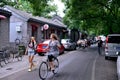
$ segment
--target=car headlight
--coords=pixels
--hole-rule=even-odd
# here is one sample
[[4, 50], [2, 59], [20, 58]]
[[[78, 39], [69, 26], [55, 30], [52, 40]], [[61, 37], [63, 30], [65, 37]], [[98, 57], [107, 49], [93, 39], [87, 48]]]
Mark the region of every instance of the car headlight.
[[120, 52], [116, 52], [117, 55], [120, 55]]

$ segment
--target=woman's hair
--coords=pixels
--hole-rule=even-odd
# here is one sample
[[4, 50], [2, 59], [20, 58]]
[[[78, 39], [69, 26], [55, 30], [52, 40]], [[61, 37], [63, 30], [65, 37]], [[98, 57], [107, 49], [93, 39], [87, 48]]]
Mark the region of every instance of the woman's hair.
[[30, 39], [28, 45], [32, 42], [33, 47], [34, 47], [35, 41], [35, 37], [30, 37]]
[[35, 37], [30, 37], [29, 42], [30, 44], [30, 42], [34, 42], [35, 41]]
[[35, 40], [35, 37], [32, 37], [29, 39], [34, 40]]
[[55, 38], [53, 39], [58, 40], [58, 38], [56, 34], [54, 33], [51, 34], [52, 38]]

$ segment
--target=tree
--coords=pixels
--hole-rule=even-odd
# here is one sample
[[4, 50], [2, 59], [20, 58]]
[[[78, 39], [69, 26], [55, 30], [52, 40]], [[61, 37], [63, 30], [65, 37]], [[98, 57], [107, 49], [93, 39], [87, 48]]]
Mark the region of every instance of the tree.
[[[61, 0], [65, 3], [66, 7], [65, 14], [66, 12], [66, 14], [64, 18], [64, 22], [70, 26], [72, 25], [73, 28], [76, 27], [76, 23], [78, 25], [77, 27], [82, 30], [85, 30], [89, 32], [91, 30], [95, 32], [97, 34], [104, 34], [115, 33], [119, 33], [120, 31], [119, 25], [120, 19], [120, 1], [118, 0]], [[82, 20], [82, 24], [81, 22]]]
[[33, 9], [33, 13], [32, 11], [33, 15], [42, 16], [50, 17], [49, 16], [49, 15], [51, 12], [55, 12], [55, 14], [57, 10], [57, 6], [55, 5], [50, 5], [49, 3], [53, 1], [54, 0], [34, 0], [36, 1], [32, 0], [28, 0], [26, 1], [30, 2], [31, 8]]
[[3, 7], [5, 5], [11, 5], [11, 6], [15, 5], [15, 2], [12, 2], [12, 0], [0, 0], [0, 7]]
[[1, 0], [0, 5], [2, 7], [5, 5], [9, 5], [17, 9], [18, 9], [28, 12], [32, 12], [32, 8], [30, 7], [30, 3], [24, 0]]
[[57, 10], [57, 6], [55, 5], [51, 5], [50, 3], [54, 0], [1, 0], [0, 5], [2, 7], [5, 5], [9, 5], [15, 7], [13, 8], [19, 9], [25, 11], [29, 13], [31, 13], [36, 16], [51, 17], [50, 13], [52, 13], [56, 14]]

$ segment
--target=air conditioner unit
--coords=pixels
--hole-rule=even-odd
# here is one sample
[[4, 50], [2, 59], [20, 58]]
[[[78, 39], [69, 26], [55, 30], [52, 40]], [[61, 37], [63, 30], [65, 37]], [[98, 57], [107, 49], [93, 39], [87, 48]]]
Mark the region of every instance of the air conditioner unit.
[[19, 34], [21, 31], [21, 26], [19, 25], [16, 26], [16, 30]]

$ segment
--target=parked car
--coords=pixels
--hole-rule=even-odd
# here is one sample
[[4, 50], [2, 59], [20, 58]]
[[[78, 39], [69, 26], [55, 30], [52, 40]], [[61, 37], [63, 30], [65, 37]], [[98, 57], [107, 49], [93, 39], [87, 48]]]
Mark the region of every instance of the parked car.
[[96, 40], [98, 41], [99, 37], [101, 37], [101, 39], [104, 43], [106, 39], [106, 36], [103, 35], [99, 35]]
[[82, 39], [80, 39], [77, 41], [77, 45], [80, 49], [81, 48], [85, 49], [87, 46], [87, 40], [85, 39], [86, 40]]
[[[39, 55], [43, 55], [48, 51], [44, 50], [48, 45], [50, 41], [51, 40], [46, 40], [43, 42], [38, 44], [36, 50], [36, 51]], [[65, 53], [64, 52], [64, 47], [61, 43], [61, 48], [59, 48], [59, 54]]]
[[119, 52], [120, 52], [120, 34], [111, 34], [109, 35], [108, 35], [106, 39], [105, 50], [105, 59], [108, 59], [110, 57], [117, 57]]
[[61, 42], [65, 48], [65, 50], [76, 50], [76, 43], [74, 42], [70, 39], [62, 39]]

